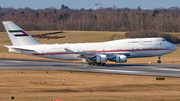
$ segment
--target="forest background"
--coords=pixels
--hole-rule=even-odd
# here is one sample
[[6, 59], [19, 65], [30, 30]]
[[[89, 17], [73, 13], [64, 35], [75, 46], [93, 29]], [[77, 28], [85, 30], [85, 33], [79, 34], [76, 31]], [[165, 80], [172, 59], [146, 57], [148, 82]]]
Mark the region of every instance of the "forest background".
[[[14, 22], [25, 30], [29, 31], [32, 30], [67, 30], [88, 31], [130, 31], [149, 30], [153, 30], [163, 32], [180, 32], [180, 8], [178, 7], [173, 7], [166, 9], [162, 8], [158, 8], [153, 10], [142, 10], [139, 5], [138, 9], [122, 8], [101, 8], [96, 10], [88, 9], [70, 9], [68, 6], [62, 5], [60, 9], [57, 9], [53, 7], [43, 9], [39, 9], [35, 10], [27, 7], [25, 8], [13, 9], [15, 8], [4, 8], [0, 7], [0, 21], [7, 21], [9, 20]], [[4, 28], [1, 22], [0, 27], [0, 31], [4, 31]]]

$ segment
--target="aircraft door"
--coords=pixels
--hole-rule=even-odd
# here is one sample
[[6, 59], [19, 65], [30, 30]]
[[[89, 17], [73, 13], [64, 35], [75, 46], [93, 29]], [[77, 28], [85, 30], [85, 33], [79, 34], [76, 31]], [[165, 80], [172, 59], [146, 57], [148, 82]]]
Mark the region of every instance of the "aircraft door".
[[79, 51], [77, 52], [81, 52], [81, 49], [80, 48], [76, 49]]
[[132, 51], [133, 53], [135, 49], [133, 45], [132, 47]]
[[102, 49], [104, 53], [106, 49], [106, 48], [104, 46]]
[[143, 40], [139, 40], [139, 44], [142, 45], [143, 44]]

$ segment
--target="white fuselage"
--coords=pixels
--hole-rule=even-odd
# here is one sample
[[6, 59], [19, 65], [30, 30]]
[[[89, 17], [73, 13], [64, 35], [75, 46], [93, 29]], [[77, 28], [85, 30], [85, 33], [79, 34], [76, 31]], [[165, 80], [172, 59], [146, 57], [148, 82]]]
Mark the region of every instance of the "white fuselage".
[[24, 50], [19, 51], [12, 49], [8, 50], [11, 52], [21, 53], [23, 54], [34, 55], [36, 56], [49, 58], [63, 60], [76, 60], [81, 58], [78, 58], [79, 54], [73, 54], [66, 51], [65, 48], [67, 48], [75, 52], [93, 53], [104, 54], [126, 54], [127, 58], [146, 57], [159, 56], [170, 53], [177, 49], [177, 46], [167, 41], [162, 38], [135, 38], [133, 39], [126, 39], [110, 41], [106, 42], [89, 43], [85, 43], [67, 44], [56, 44], [50, 45], [44, 44], [36, 45], [22, 46], [18, 46], [18, 48], [23, 48], [32, 50], [36, 50], [33, 52]]

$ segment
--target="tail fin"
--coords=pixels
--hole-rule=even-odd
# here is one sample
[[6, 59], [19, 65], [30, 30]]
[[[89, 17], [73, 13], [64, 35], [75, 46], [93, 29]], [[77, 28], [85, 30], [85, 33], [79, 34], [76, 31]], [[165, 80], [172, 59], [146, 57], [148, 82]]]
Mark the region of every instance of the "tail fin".
[[14, 47], [15, 46], [20, 46], [33, 45], [37, 45], [42, 43], [39, 42], [26, 32], [14, 23], [11, 21], [4, 21], [2, 22], [6, 30], [11, 41]]

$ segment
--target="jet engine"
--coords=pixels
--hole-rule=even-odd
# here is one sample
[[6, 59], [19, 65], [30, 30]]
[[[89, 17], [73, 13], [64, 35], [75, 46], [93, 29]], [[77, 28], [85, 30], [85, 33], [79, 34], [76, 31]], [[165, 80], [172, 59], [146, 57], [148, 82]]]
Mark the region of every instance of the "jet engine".
[[117, 63], [127, 62], [127, 57], [124, 55], [116, 55], [115, 60], [116, 64]]
[[107, 55], [97, 55], [96, 58], [96, 62], [99, 63], [107, 62], [107, 58], [108, 60]]

